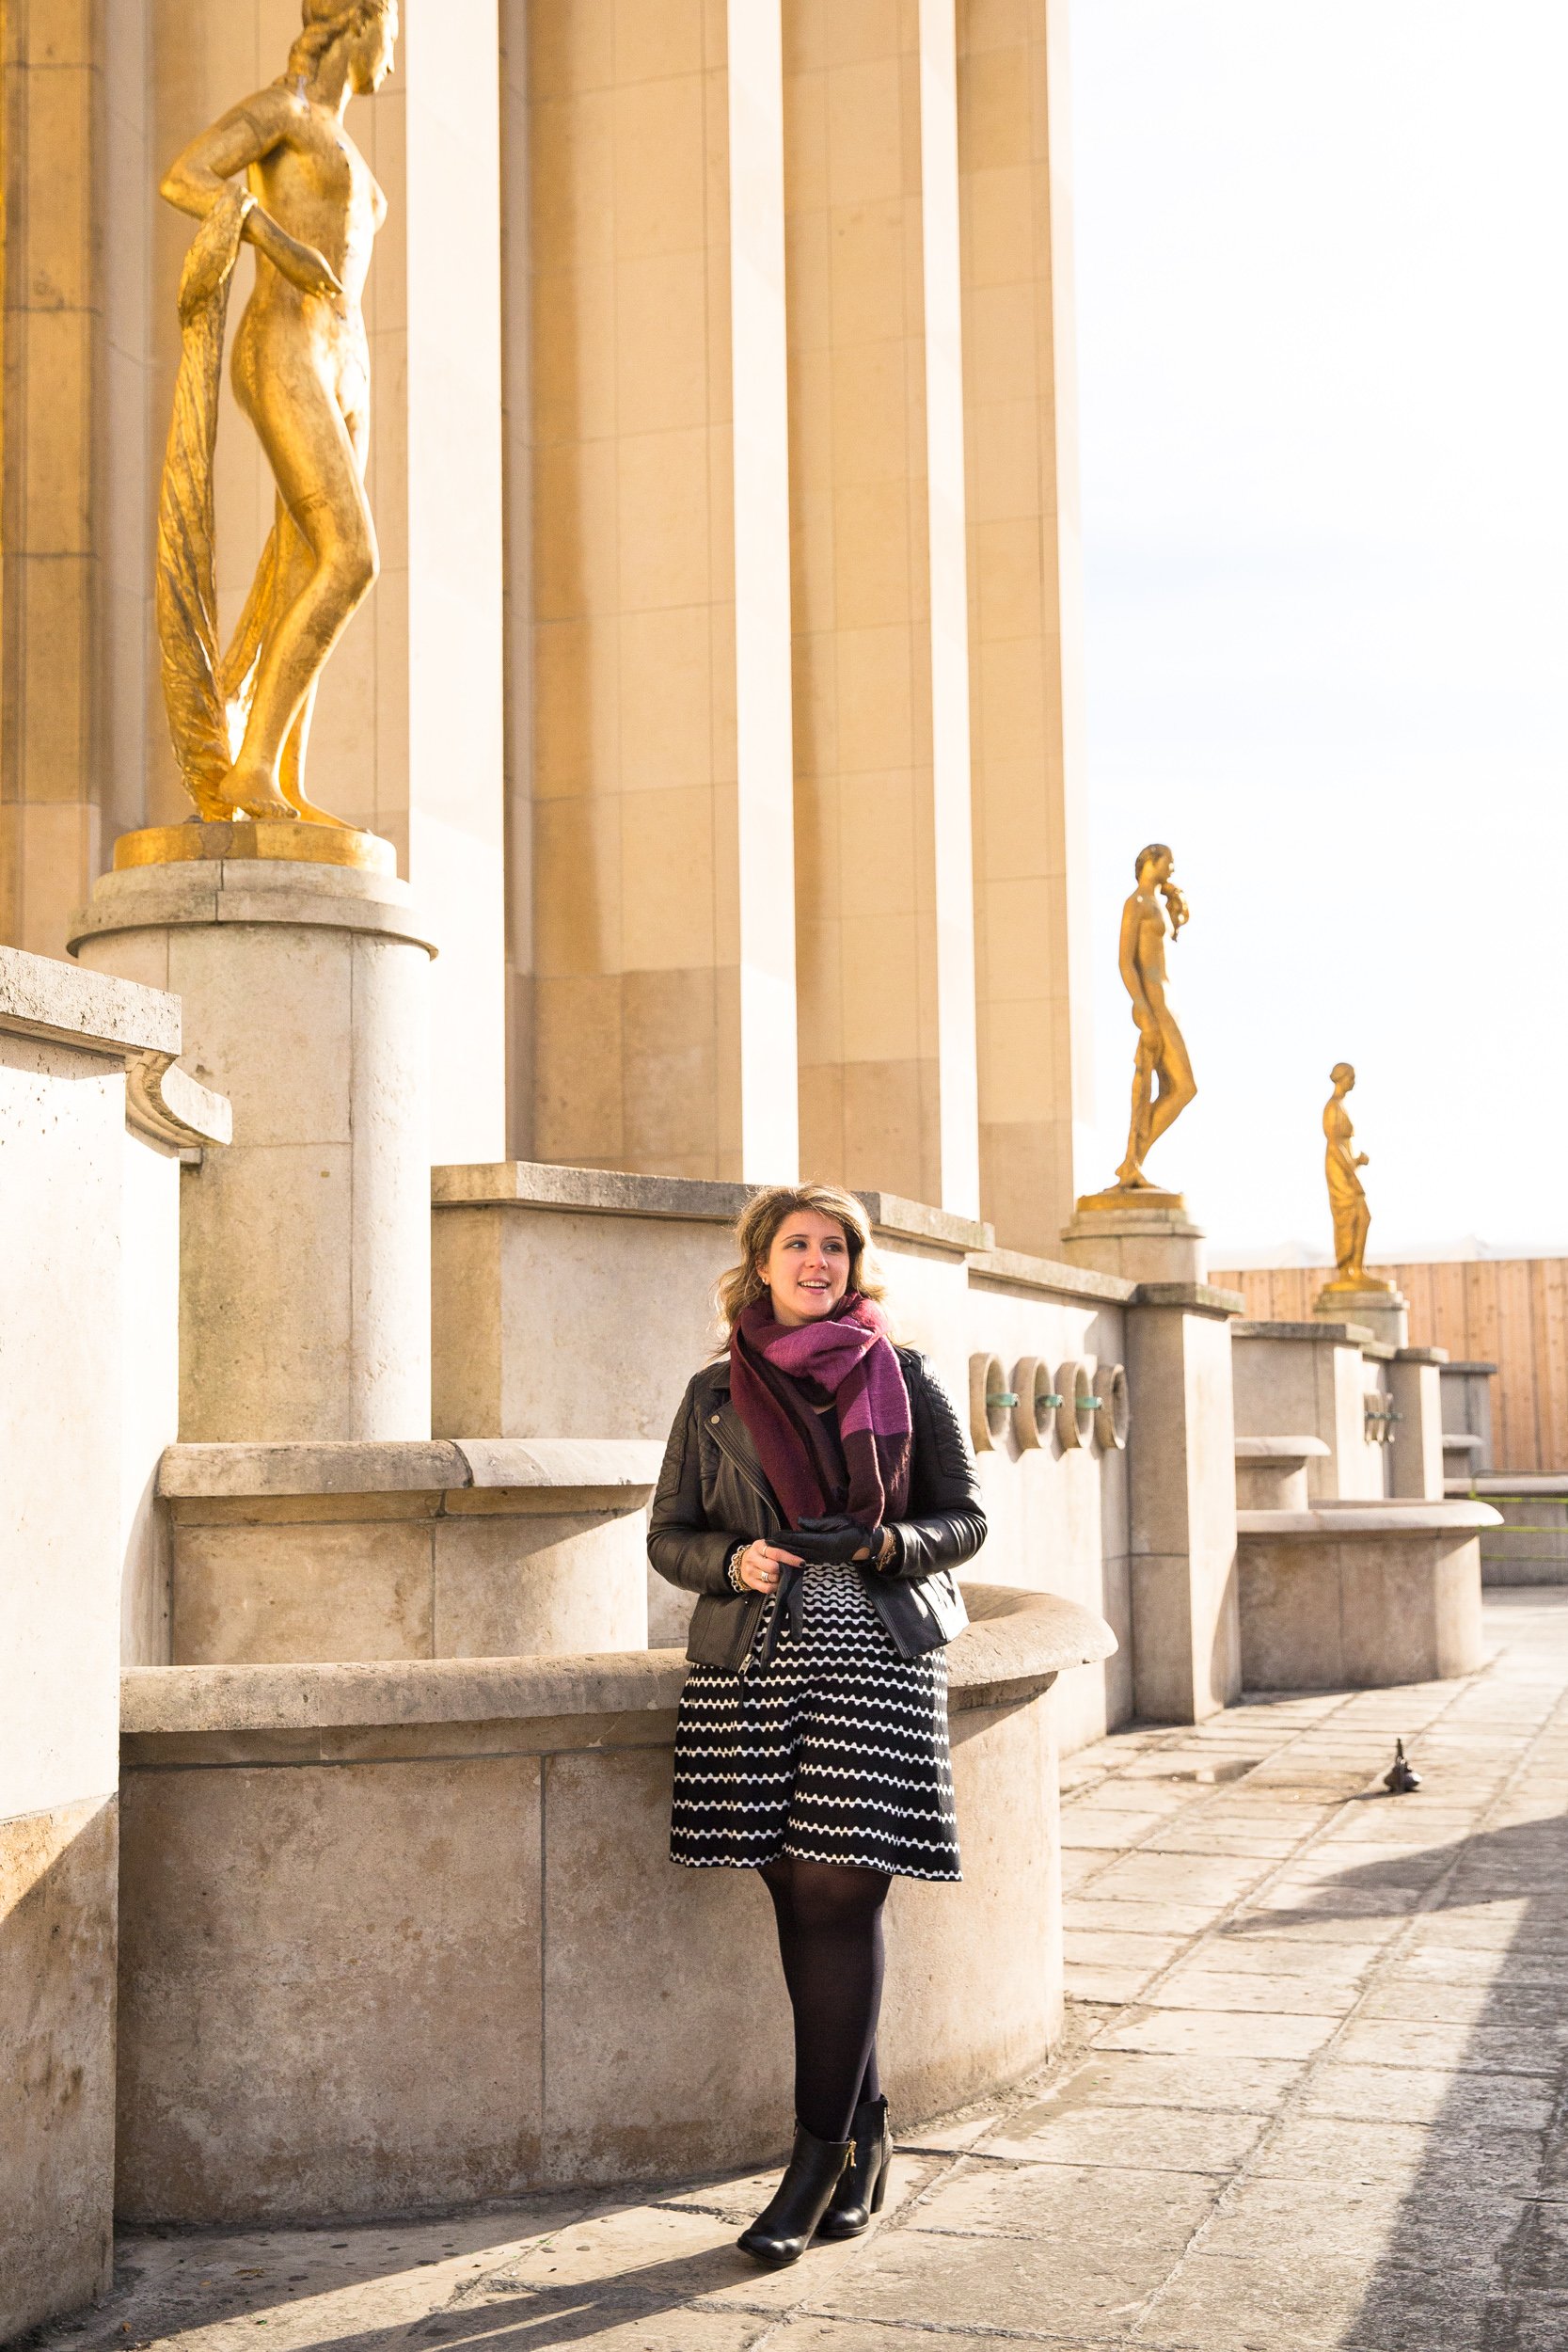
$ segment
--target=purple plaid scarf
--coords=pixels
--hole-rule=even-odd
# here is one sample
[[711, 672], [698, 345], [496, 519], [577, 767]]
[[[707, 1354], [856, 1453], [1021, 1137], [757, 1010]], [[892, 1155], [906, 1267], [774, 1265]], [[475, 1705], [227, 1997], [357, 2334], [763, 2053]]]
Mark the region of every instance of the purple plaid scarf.
[[[911, 1414], [904, 1375], [879, 1306], [850, 1290], [825, 1319], [793, 1327], [775, 1322], [768, 1299], [743, 1309], [731, 1339], [731, 1395], [789, 1526], [840, 1510], [868, 1528], [899, 1518], [907, 1507], [911, 1447]], [[840, 1461], [830, 1417], [812, 1408], [831, 1398], [835, 1403]]]

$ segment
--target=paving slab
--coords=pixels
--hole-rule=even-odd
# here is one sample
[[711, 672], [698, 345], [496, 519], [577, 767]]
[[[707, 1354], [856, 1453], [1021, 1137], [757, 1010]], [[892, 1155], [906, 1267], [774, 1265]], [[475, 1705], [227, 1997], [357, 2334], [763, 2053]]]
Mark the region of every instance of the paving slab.
[[1524, 2199], [1479, 2189], [1460, 2195], [1451, 2186], [1417, 2198], [1396, 2184], [1343, 2180], [1249, 2178], [1234, 2186], [1204, 2233], [1203, 2252], [1249, 2260], [1266, 2260], [1282, 2243], [1306, 2262], [1339, 2262], [1348, 2252], [1357, 2254], [1367, 2273], [1391, 2262], [1491, 2277], [1493, 2265], [1518, 2231], [1528, 2209]]
[[1496, 2126], [1525, 2131], [1544, 2129], [1551, 2114], [1550, 2086], [1538, 2078], [1512, 2075], [1492, 2080], [1481, 2074], [1460, 2077], [1444, 2069], [1329, 2062], [1320, 2068], [1303, 2092], [1307, 2111], [1358, 2121], [1386, 2121]]
[[950, 2234], [1056, 2239], [1077, 2253], [1087, 2247], [1119, 2248], [1132, 2236], [1149, 2234], [1183, 2243], [1212, 2217], [1225, 2185], [1224, 2176], [1136, 2167], [1086, 2167], [985, 2162], [970, 2157], [923, 2196], [907, 2218], [910, 2230]]
[[1228, 1971], [1222, 1965], [1226, 1947], [1209, 1942], [1200, 1946], [1192, 1960], [1169, 1971], [1138, 1996], [1142, 2007], [1311, 2015], [1333, 2018], [1346, 2015], [1359, 1998], [1356, 1981], [1315, 1978], [1310, 1975], [1271, 1975], [1254, 1971]]
[[1370, 2020], [1400, 2020], [1529, 2030], [1560, 2043], [1568, 2026], [1568, 2004], [1564, 2000], [1568, 1971], [1554, 1979], [1519, 1981], [1513, 1973], [1496, 1967], [1453, 1980], [1447, 1971], [1433, 1972], [1402, 1960], [1392, 1964], [1387, 1979], [1372, 1987], [1364, 1997], [1361, 2016]]
[[1046, 2110], [1044, 2122], [1030, 2122], [1041, 2110], [1023, 2110], [974, 2143], [976, 2156], [1069, 2165], [1108, 2165], [1130, 2169], [1169, 2169], [1182, 2172], [1229, 2174], [1253, 2150], [1269, 2124], [1264, 2115], [1199, 2109], [1184, 2110], [1158, 2106], [1100, 2107], [1087, 2106]]
[[1269, 1866], [1257, 1860], [1235, 1857], [1193, 1856], [1134, 1852], [1111, 1863], [1096, 1880], [1096, 1894], [1102, 1898], [1123, 1895], [1145, 1900], [1157, 1900], [1166, 1896], [1185, 1903], [1208, 1902], [1226, 1905], [1257, 1884]]
[[1561, 2071], [1565, 2052], [1559, 2031], [1536, 2028], [1495, 2026], [1489, 2023], [1423, 2023], [1380, 2016], [1361, 2016], [1348, 2023], [1335, 2053], [1342, 2060], [1381, 2066], [1440, 2067], [1450, 2073], [1556, 2077]]
[[1337, 2030], [1334, 2017], [1206, 2009], [1154, 2009], [1142, 2015], [1135, 2009], [1129, 2023], [1116, 2025], [1099, 2037], [1098, 2046], [1102, 2049], [1242, 2059], [1292, 2059], [1307, 2058], [1323, 2046]]
[[867, 2249], [857, 2270], [819, 2301], [825, 2315], [922, 2324], [938, 2334], [953, 2328], [1050, 2342], [1080, 2332], [1098, 2342], [1125, 2342], [1149, 2297], [1180, 2262], [1188, 2240], [1180, 2217], [1144, 2213], [1120, 2245], [1063, 2243], [1057, 2238], [968, 2238], [907, 2229]]
[[1305, 2261], [1289, 2245], [1259, 2259], [1244, 2261], [1196, 2252], [1151, 2303], [1135, 2339], [1139, 2344], [1192, 2352], [1318, 2352], [1318, 2347], [1355, 2347], [1355, 2352], [1479, 2352], [1486, 2296], [1469, 2280], [1431, 2279], [1402, 2270], [1396, 2282], [1375, 2272], [1370, 2292], [1363, 2254], [1349, 2249], [1340, 2260]]
[[1093, 1850], [1121, 1853], [1131, 1845], [1138, 1846], [1166, 1819], [1163, 1814], [1113, 1812], [1091, 1813], [1076, 1807], [1064, 1814], [1061, 1832], [1063, 1851]]
[[1075, 1929], [1169, 1934], [1182, 1941], [1201, 1933], [1213, 1925], [1213, 1906], [1193, 1902], [1107, 1898], [1097, 1887], [1091, 1895], [1069, 1894], [1064, 1904], [1064, 1926], [1069, 1932]]
[[1353, 1986], [1361, 1983], [1384, 1951], [1379, 1944], [1333, 1942], [1291, 1932], [1267, 1933], [1227, 1924], [1192, 1948], [1192, 1965], [1229, 1975], [1255, 1974], [1276, 1980], [1305, 1977], [1325, 1984]]
[[1293, 2112], [1265, 2136], [1249, 2167], [1254, 2177], [1390, 2184], [1407, 2194], [1441, 2188], [1477, 2188], [1525, 2196], [1534, 2193], [1543, 2176], [1544, 2133], [1481, 2124], [1466, 2128], [1379, 2122], [1354, 2122], [1338, 2116]]
[[1174, 1935], [1159, 1935], [1129, 1931], [1069, 1929], [1064, 1935], [1064, 1957], [1069, 1965], [1110, 1967], [1154, 1970], [1168, 1964], [1182, 1949], [1187, 1939]]
[[1118, 2007], [1136, 2000], [1155, 1971], [1148, 1967], [1138, 1969], [1101, 1967], [1067, 1963], [1064, 1971], [1064, 1987], [1067, 1999], [1076, 2003]]
[[[914, 2329], [874, 2322], [810, 2317], [791, 2322], [768, 2333], [765, 2339], [766, 2352], [997, 2352], [997, 2339], [993, 2333], [981, 2337], [944, 2328], [936, 2336], [927, 2326]], [[1059, 2337], [1052, 2339], [1053, 2352], [1096, 2352], [1086, 2338], [1073, 2342]]]
[[1042, 2114], [1047, 2106], [1164, 2106], [1272, 2115], [1301, 2078], [1305, 2068], [1298, 2062], [1211, 2056], [1192, 2057], [1114, 2050], [1085, 2062], [1039, 2106]]

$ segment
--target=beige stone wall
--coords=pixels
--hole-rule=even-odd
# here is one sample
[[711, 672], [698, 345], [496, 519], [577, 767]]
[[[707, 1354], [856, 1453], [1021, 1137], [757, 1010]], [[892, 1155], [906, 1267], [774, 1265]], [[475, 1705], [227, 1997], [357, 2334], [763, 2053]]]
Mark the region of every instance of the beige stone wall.
[[135, 1621], [147, 1552], [141, 1501], [173, 1422], [166, 1417], [177, 1305], [169, 1237], [180, 1168], [170, 1150], [127, 1134], [127, 1065], [144, 1052], [168, 1057], [180, 1048], [179, 1008], [166, 994], [87, 977], [70, 967], [0, 948], [0, 1340], [5, 1402], [0, 1417], [0, 1647], [7, 1692], [0, 1715], [0, 2342], [104, 2290], [111, 2272], [119, 1693], [122, 1611]]
[[[961, 715], [942, 705], [932, 666], [935, 623], [962, 595], [962, 534], [942, 533], [935, 510], [943, 496], [962, 512], [961, 454], [943, 445], [929, 405], [927, 322], [928, 262], [941, 284], [943, 236], [956, 261], [957, 183], [923, 173], [922, 95], [950, 102], [951, 13], [913, 4], [846, 9], [816, 0], [786, 0], [784, 35], [796, 751], [802, 1160], [817, 1175], [974, 1212], [973, 1136], [944, 1115], [944, 1089], [973, 1090], [972, 973], [966, 962], [968, 903], [958, 909], [957, 938], [943, 938], [942, 871], [956, 861], [968, 898], [967, 751]], [[932, 449], [947, 469], [932, 493]]]
[[963, 231], [963, 312], [982, 1213], [1015, 1248], [1053, 1255], [1074, 1203], [1074, 1134], [1090, 1118], [1085, 950], [1087, 858], [1080, 678], [1079, 536], [1071, 328], [1071, 246], [1065, 0], [959, 0], [959, 144]]
[[[639, 8], [535, 0], [526, 10], [531, 267], [509, 281], [530, 303], [532, 870], [533, 1151], [543, 1158], [702, 1177], [789, 1174], [793, 1166], [793, 1012], [788, 776], [782, 395], [763, 345], [783, 340], [777, 77], [768, 67], [768, 11], [695, 0], [643, 0]], [[732, 254], [732, 179], [745, 171], [748, 190]], [[749, 147], [731, 157], [735, 110], [748, 121]]]
[[5, 174], [4, 333], [5, 488], [0, 506], [0, 938], [40, 953], [61, 953], [66, 917], [96, 873], [103, 828], [103, 283], [96, 244], [101, 201], [104, 102], [97, 8], [9, 0], [0, 18], [0, 125]]
[[[775, 1179], [798, 1167], [991, 1216], [1005, 1243], [1050, 1251], [1069, 1199], [1084, 995], [1074, 925], [1082, 866], [1074, 698], [1062, 686], [1076, 659], [1060, 0], [452, 0], [409, 10], [395, 75], [349, 122], [390, 200], [367, 293], [374, 382], [370, 481], [383, 570], [324, 677], [311, 772], [325, 804], [392, 838], [436, 942], [433, 1157], [447, 1164], [527, 1156], [709, 1178]], [[8, 186], [0, 933], [54, 950], [119, 831], [184, 816], [158, 691], [150, 578], [157, 481], [177, 355], [174, 295], [190, 224], [156, 199], [156, 175], [196, 131], [283, 69], [297, 0], [10, 0], [4, 102]], [[218, 443], [219, 603], [232, 624], [273, 512], [269, 469], [226, 388]]]

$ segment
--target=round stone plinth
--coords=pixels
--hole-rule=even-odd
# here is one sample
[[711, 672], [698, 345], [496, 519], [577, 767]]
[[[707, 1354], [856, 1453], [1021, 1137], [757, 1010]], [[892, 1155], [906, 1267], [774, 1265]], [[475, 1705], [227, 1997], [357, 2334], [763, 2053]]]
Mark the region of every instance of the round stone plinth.
[[[181, 1437], [188, 1441], [400, 1439], [429, 1437], [430, 1418], [429, 943], [421, 937], [407, 888], [394, 874], [290, 858], [199, 855], [122, 868], [102, 878], [69, 946], [86, 966], [174, 992], [182, 1003], [183, 1067], [232, 1104], [233, 1141], [185, 1173], [182, 1204]], [[177, 834], [252, 831], [216, 825], [169, 829]]]
[[214, 822], [193, 819], [178, 825], [147, 828], [122, 834], [115, 844], [113, 866], [116, 872], [163, 865], [247, 859], [342, 867], [391, 877], [396, 875], [396, 851], [390, 841], [356, 828], [298, 820], [239, 820]]
[[1203, 1230], [1189, 1219], [1181, 1195], [1164, 1195], [1144, 1188], [1080, 1198], [1077, 1214], [1063, 1232], [1064, 1252], [1069, 1261], [1135, 1281], [1201, 1283], [1207, 1279]]

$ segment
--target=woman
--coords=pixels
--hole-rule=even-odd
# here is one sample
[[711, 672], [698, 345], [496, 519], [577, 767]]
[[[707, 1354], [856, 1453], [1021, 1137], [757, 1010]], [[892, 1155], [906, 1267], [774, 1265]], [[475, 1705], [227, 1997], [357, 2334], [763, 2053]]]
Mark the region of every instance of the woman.
[[685, 1866], [755, 1868], [771, 1895], [795, 2029], [796, 2134], [791, 2160], [774, 2198], [738, 2244], [761, 2262], [795, 2261], [815, 2234], [853, 2236], [882, 2204], [890, 2150], [875, 2046], [882, 1977], [881, 1908], [893, 1875], [955, 1882], [959, 1876], [948, 1751], [944, 1645], [966, 1620], [951, 1569], [978, 1551], [987, 1529], [972, 1461], [950, 1403], [918, 1353], [891, 1344], [867, 1255], [869, 1230], [860, 1203], [833, 1186], [807, 1185], [761, 1191], [738, 1221], [738, 1263], [719, 1288], [730, 1332], [726, 1354], [693, 1376], [675, 1420], [650, 1517], [649, 1558], [664, 1578], [696, 1592], [676, 1739], [671, 1854]]
[[[161, 183], [164, 199], [204, 222], [181, 287], [186, 348], [166, 468], [160, 520], [159, 612], [170, 723], [182, 771], [201, 816], [337, 821], [306, 800], [302, 775], [320, 671], [377, 574], [376, 539], [363, 482], [369, 441], [370, 355], [360, 299], [387, 200], [343, 124], [350, 97], [375, 91], [392, 68], [398, 0], [307, 0], [284, 76], [234, 107], [187, 146]], [[232, 372], [236, 398], [259, 436], [277, 485], [277, 519], [230, 650], [219, 661], [213, 635], [210, 528], [216, 379], [230, 273], [240, 240], [256, 248], [256, 283], [234, 342]], [[241, 745], [229, 764], [229, 711], [249, 707]]]

